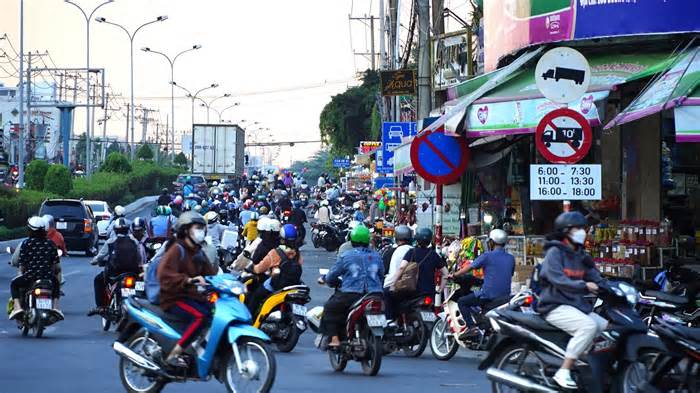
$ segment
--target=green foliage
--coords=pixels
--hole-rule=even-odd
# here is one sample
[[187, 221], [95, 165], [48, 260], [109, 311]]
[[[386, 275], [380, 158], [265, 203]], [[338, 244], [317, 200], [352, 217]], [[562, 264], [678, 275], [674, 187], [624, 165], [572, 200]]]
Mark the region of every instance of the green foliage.
[[182, 151], [175, 156], [173, 163], [176, 165], [185, 167], [188, 165], [188, 161], [184, 153]]
[[27, 165], [25, 173], [25, 177], [26, 187], [30, 189], [39, 191], [43, 190], [44, 186], [44, 181], [49, 165], [47, 161], [41, 160], [33, 160]]
[[27, 231], [26, 227], [8, 228], [4, 226], [0, 226], [0, 241], [16, 239], [28, 236], [27, 235]]
[[44, 191], [50, 193], [61, 195], [67, 195], [72, 188], [72, 183], [71, 174], [68, 168], [61, 164], [51, 164], [48, 168], [44, 181]]
[[365, 140], [372, 140], [372, 113], [380, 86], [378, 73], [367, 69], [364, 74], [362, 85], [350, 88], [343, 93], [333, 96], [331, 100], [324, 108], [320, 116], [319, 127], [321, 131], [321, 136], [325, 143], [331, 146], [331, 155], [350, 155], [355, 153], [360, 141]]
[[105, 161], [101, 166], [100, 171], [105, 172], [122, 173], [126, 173], [131, 172], [132, 168], [129, 161], [125, 155], [118, 152], [113, 152], [108, 155]]
[[106, 151], [107, 156], [108, 155], [114, 152], [120, 153], [121, 151], [119, 144], [116, 142], [112, 142], [108, 147]]
[[292, 164], [291, 171], [301, 173], [304, 168], [306, 168], [306, 172], [302, 175], [306, 179], [310, 186], [316, 183], [317, 180], [321, 173], [331, 171], [332, 160], [328, 151], [323, 150], [318, 152], [307, 160], [305, 161], [297, 161]]
[[0, 215], [4, 220], [3, 225], [9, 228], [13, 228], [24, 227], [28, 218], [33, 215], [37, 214], [42, 202], [48, 198], [54, 198], [58, 196], [52, 194], [48, 194], [44, 192], [24, 189], [19, 191], [14, 189], [0, 187]]
[[146, 160], [151, 160], [154, 158], [154, 154], [152, 149], [151, 148], [148, 144], [144, 144], [140, 147], [139, 147], [136, 153], [136, 157], [137, 159]]
[[97, 172], [89, 178], [79, 178], [74, 180], [74, 187], [69, 196], [77, 199], [82, 198], [90, 200], [103, 200], [112, 203], [121, 202], [124, 195], [128, 193], [129, 189], [128, 185], [129, 179], [127, 174], [108, 172]]
[[379, 109], [376, 103], [372, 108], [371, 117], [371, 125], [370, 136], [371, 140], [380, 140], [381, 136], [382, 123], [380, 114]]

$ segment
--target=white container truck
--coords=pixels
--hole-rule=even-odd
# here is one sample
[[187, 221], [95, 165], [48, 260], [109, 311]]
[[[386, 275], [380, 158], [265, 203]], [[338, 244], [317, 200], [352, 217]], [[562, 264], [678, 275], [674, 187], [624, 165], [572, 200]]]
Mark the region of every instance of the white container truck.
[[216, 125], [194, 124], [191, 144], [192, 168], [192, 174], [200, 174], [209, 180], [217, 180], [243, 174], [244, 166], [245, 133], [243, 129], [236, 125]]

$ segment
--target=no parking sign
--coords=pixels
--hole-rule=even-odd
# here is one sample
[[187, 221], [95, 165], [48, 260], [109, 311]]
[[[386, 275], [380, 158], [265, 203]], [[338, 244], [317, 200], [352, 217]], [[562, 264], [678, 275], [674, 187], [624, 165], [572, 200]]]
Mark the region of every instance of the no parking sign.
[[459, 179], [466, 169], [469, 161], [469, 154], [468, 147], [464, 138], [445, 135], [443, 130], [438, 130], [431, 132], [427, 132], [415, 138], [411, 144], [411, 162], [417, 174], [430, 182], [437, 184], [451, 184], [459, 180]]

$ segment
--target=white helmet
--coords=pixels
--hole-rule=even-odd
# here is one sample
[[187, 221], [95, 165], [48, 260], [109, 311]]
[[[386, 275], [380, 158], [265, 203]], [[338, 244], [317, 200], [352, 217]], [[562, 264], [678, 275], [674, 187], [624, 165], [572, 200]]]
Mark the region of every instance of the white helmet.
[[48, 231], [53, 224], [54, 223], [54, 219], [52, 215], [46, 214], [41, 217], [44, 220], [45, 224], [45, 229]]
[[118, 217], [122, 217], [124, 216], [126, 212], [124, 207], [120, 205], [117, 205], [114, 210], [115, 215]]
[[321, 206], [328, 206], [329, 204], [328, 200], [322, 200], [320, 203]]
[[216, 187], [217, 185], [218, 187], [218, 182], [214, 181], [212, 184], [212, 186]]
[[493, 241], [495, 243], [499, 245], [505, 245], [508, 239], [508, 235], [504, 230], [500, 229], [493, 229], [489, 234], [489, 239]]
[[275, 232], [279, 232], [279, 231], [281, 228], [281, 224], [279, 220], [271, 218], [270, 221], [270, 231]]
[[355, 209], [359, 209], [360, 207], [360, 205], [359, 200], [358, 202], [354, 202], [353, 204], [353, 208]]
[[266, 216], [262, 216], [259, 220], [257, 224], [257, 227], [258, 231], [270, 231], [271, 224], [270, 219]]
[[45, 230], [45, 225], [46, 227], [45, 221], [44, 219], [38, 216], [33, 216], [28, 219], [27, 225], [29, 230], [32, 231], [38, 231]]

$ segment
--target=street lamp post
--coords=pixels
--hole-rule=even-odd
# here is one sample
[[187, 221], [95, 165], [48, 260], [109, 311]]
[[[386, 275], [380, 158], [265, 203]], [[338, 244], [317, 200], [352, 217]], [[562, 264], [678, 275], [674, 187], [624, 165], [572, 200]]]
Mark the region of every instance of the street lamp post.
[[214, 113], [217, 113], [219, 121], [220, 124], [222, 121], [222, 117], [223, 113], [227, 110], [235, 107], [240, 105], [240, 103], [235, 103], [225, 108], [220, 111], [213, 107], [210, 108], [216, 112]]
[[119, 24], [108, 21], [103, 17], [99, 17], [95, 18], [96, 22], [109, 24], [117, 27], [126, 33], [130, 41], [130, 94], [131, 98], [130, 115], [131, 150], [131, 158], [134, 159], [134, 130], [135, 116], [134, 93], [134, 39], [139, 30], [146, 26], [157, 22], [161, 22], [167, 20], [168, 16], [159, 16], [154, 20], [150, 21], [141, 25], [132, 32], [134, 33], [129, 32], [126, 28]]
[[210, 121], [210, 109], [212, 109], [212, 105], [219, 99], [231, 97], [231, 93], [226, 93], [221, 96], [217, 97], [213, 99], [208, 103], [203, 99], [199, 98], [200, 101], [202, 101], [204, 107], [206, 107], [207, 111], [207, 122], [209, 125]]
[[85, 172], [88, 176], [92, 173], [91, 166], [91, 131], [92, 125], [90, 115], [90, 22], [93, 15], [98, 9], [105, 5], [113, 2], [115, 0], [107, 0], [100, 4], [91, 11], [89, 15], [77, 4], [70, 0], [64, 0], [67, 4], [71, 4], [80, 10], [84, 17], [86, 22], [86, 70], [87, 74], [86, 81], [86, 93], [87, 97], [86, 116], [86, 165]]
[[183, 90], [187, 93], [187, 97], [191, 99], [191, 109], [192, 125], [194, 125], [194, 104], [196, 99], [198, 99], [199, 94], [207, 90], [219, 87], [218, 83], [213, 83], [209, 86], [203, 88], [197, 91], [196, 93], [192, 94], [190, 90], [184, 87], [179, 85], [174, 81], [170, 82], [174, 86], [179, 88]]
[[[199, 49], [203, 46], [199, 45], [194, 45], [190, 48], [182, 51], [173, 57], [172, 59], [164, 53], [151, 49], [147, 47], [142, 48], [143, 52], [148, 52], [158, 54], [162, 56], [169, 62], [171, 70], [171, 77], [170, 82], [174, 81], [174, 67], [175, 63], [179, 56], [185, 53], [195, 50]], [[175, 85], [171, 83], [171, 130], [172, 141], [171, 149], [172, 155], [174, 158], [175, 144], [175, 118], [174, 91]], [[168, 135], [166, 132], [166, 147], [168, 144]]]

